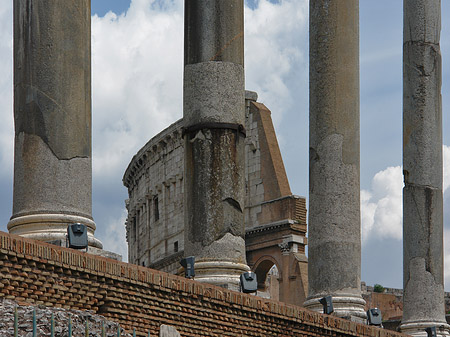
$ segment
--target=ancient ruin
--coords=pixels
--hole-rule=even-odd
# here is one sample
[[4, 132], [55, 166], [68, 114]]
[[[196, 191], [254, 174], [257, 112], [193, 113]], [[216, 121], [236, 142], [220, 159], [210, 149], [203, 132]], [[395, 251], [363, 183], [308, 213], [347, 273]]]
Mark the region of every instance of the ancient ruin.
[[[94, 311], [130, 329], [137, 325], [139, 335], [144, 336], [149, 328], [156, 335], [164, 324], [174, 325], [181, 335], [224, 335], [395, 336], [403, 335], [363, 325], [365, 314], [360, 285], [361, 260], [359, 178], [359, 0], [310, 0], [310, 193], [308, 282], [306, 279], [306, 201], [291, 194], [267, 108], [249, 93], [245, 102], [244, 79], [243, 0], [185, 1], [184, 117], [150, 141], [133, 159], [123, 179], [130, 193], [127, 227], [130, 256], [140, 267], [46, 243], [64, 240], [68, 223], [80, 222], [88, 227], [90, 247], [102, 248], [95, 236], [91, 207], [91, 118], [90, 1], [18, 0], [14, 2], [14, 89], [15, 153], [13, 214], [7, 228], [11, 234], [0, 233], [0, 296], [22, 303]], [[441, 0], [404, 0], [404, 155], [404, 303], [401, 330], [413, 336], [426, 336], [425, 328], [435, 327], [439, 336], [450, 336], [450, 326], [445, 323], [443, 277], [442, 133], [440, 36]], [[296, 304], [304, 303], [306, 308], [239, 293], [239, 274], [251, 269], [258, 274], [261, 289], [267, 273], [275, 265], [279, 271], [279, 299]], [[196, 279], [191, 280], [147, 268], [158, 267], [174, 272], [180, 256], [195, 256]], [[320, 298], [331, 295], [335, 309], [333, 316], [321, 314]]]
[[[246, 131], [244, 173], [245, 171], [245, 190], [244, 209], [246, 234], [245, 238], [247, 263], [258, 276], [260, 292], [267, 291], [265, 282], [268, 271], [274, 266], [278, 269], [279, 286], [274, 295], [284, 302], [302, 305], [306, 297], [307, 287], [307, 259], [305, 254], [306, 238], [306, 200], [302, 197], [292, 195], [271, 118], [271, 112], [262, 104], [257, 102], [257, 93], [246, 91], [245, 127]], [[123, 181], [129, 192], [129, 198], [127, 202], [128, 216], [126, 224], [129, 262], [175, 274], [179, 271], [180, 266], [179, 262], [184, 255], [184, 144], [182, 137], [183, 120], [179, 120], [151, 139], [133, 158], [124, 175]]]

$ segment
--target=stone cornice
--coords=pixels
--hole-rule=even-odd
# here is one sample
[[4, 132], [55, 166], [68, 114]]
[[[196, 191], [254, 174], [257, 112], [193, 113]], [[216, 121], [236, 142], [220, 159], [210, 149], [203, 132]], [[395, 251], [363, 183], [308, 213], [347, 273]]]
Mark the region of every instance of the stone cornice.
[[140, 172], [143, 167], [144, 167], [147, 160], [147, 156], [161, 153], [163, 149], [171, 139], [176, 139], [181, 137], [181, 129], [183, 125], [183, 119], [178, 120], [152, 138], [134, 155], [125, 172], [122, 180], [125, 187], [130, 188], [133, 182], [136, 178], [136, 174]]

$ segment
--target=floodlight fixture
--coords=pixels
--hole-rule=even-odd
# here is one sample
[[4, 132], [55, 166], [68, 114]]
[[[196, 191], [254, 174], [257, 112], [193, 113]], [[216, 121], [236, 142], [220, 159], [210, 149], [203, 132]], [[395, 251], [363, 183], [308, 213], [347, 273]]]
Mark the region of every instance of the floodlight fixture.
[[252, 293], [257, 291], [257, 275], [253, 272], [246, 272], [240, 275], [240, 284], [242, 292], [247, 293]]
[[427, 327], [425, 330], [427, 333], [428, 337], [437, 337], [437, 333], [436, 328], [435, 326], [431, 327]]
[[68, 247], [70, 248], [77, 249], [86, 249], [87, 252], [88, 250], [88, 242], [87, 229], [86, 225], [85, 225], [81, 223], [73, 223], [68, 225], [67, 230]]
[[189, 256], [184, 258], [180, 261], [180, 264], [184, 267], [185, 271], [185, 277], [188, 278], [193, 278], [195, 275], [194, 265], [195, 263], [195, 257], [193, 256]]
[[318, 301], [323, 305], [323, 313], [328, 315], [334, 312], [332, 300], [332, 296], [327, 296], [322, 298]]
[[367, 311], [367, 317], [368, 323], [369, 325], [382, 326], [382, 317], [381, 310], [377, 308], [372, 308]]

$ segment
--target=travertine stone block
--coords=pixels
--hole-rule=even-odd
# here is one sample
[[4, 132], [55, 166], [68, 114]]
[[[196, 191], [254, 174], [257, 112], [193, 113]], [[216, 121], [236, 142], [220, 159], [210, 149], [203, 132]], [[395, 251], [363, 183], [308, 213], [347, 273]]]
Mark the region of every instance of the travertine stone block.
[[186, 127], [201, 123], [215, 122], [245, 124], [245, 117], [244, 110], [245, 106], [244, 91], [244, 69], [242, 65], [237, 64], [230, 62], [223, 62], [212, 61], [193, 64], [185, 65], [184, 76], [184, 97], [189, 99], [184, 99], [184, 111], [188, 111], [192, 112], [184, 116], [184, 122]]
[[179, 337], [181, 336], [179, 332], [172, 326], [162, 324], [160, 327], [160, 332], [159, 336], [162, 337]]

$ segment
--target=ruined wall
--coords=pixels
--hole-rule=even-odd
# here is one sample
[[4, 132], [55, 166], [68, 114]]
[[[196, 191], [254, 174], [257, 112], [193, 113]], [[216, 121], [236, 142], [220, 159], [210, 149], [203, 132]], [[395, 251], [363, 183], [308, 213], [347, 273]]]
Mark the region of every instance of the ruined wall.
[[129, 331], [135, 326], [138, 336], [147, 336], [146, 332], [149, 328], [153, 337], [158, 335], [161, 324], [173, 325], [184, 336], [349, 336], [372, 336], [383, 337], [406, 336], [398, 333], [391, 332], [333, 317], [312, 312], [299, 307], [240, 293], [201, 283], [147, 268], [125, 263], [0, 232], [0, 297], [17, 301], [23, 304], [29, 304], [70, 309], [90, 310], [120, 324], [124, 328]]
[[247, 101], [247, 118], [246, 161], [247, 159], [246, 172], [248, 193], [245, 213], [247, 228], [254, 227], [271, 222], [282, 219], [281, 214], [271, 217], [270, 215], [272, 206], [267, 206], [270, 201], [291, 195], [289, 184], [281, 155], [271, 117], [271, 111], [261, 103], [257, 103], [255, 98], [254, 102]]
[[[14, 301], [0, 298], [0, 331], [2, 337], [15, 337], [14, 332], [14, 317], [15, 311], [17, 308], [18, 336], [31, 336], [33, 329], [32, 321], [33, 317], [33, 311], [36, 311], [36, 332], [38, 336], [51, 336], [51, 316], [54, 315], [54, 332], [55, 336], [69, 336], [69, 320], [71, 320], [72, 326], [72, 336], [86, 336], [86, 324], [88, 328], [89, 336], [102, 336], [102, 328], [106, 337], [117, 336], [117, 332], [119, 328], [119, 324], [106, 320], [102, 315], [96, 315], [91, 311], [70, 310], [59, 308], [25, 304], [21, 305]], [[132, 337], [131, 333], [124, 333], [122, 330], [121, 337]]]
[[[383, 292], [375, 292], [373, 286], [367, 286], [365, 282], [361, 282], [361, 287], [363, 299], [366, 301], [366, 309], [377, 307], [381, 310], [383, 319], [385, 321], [397, 322], [395, 328], [398, 326], [403, 315], [403, 289], [391, 288], [384, 288]], [[444, 292], [445, 308], [445, 312], [447, 316], [450, 312], [450, 292]], [[447, 322], [450, 321], [450, 316], [447, 317]]]
[[[179, 120], [151, 139], [133, 158], [124, 175], [123, 181], [129, 192], [127, 203], [128, 215], [126, 223], [129, 262], [173, 273], [177, 272], [184, 247], [183, 175], [184, 163], [183, 120]], [[259, 226], [282, 220], [294, 220], [306, 225], [306, 210], [304, 198], [292, 196], [273, 125], [270, 110], [262, 104], [257, 102], [257, 93], [246, 91], [246, 102], [245, 177], [246, 181], [245, 216], [245, 225], [247, 230]], [[305, 237], [306, 227], [305, 233], [298, 233]]]

